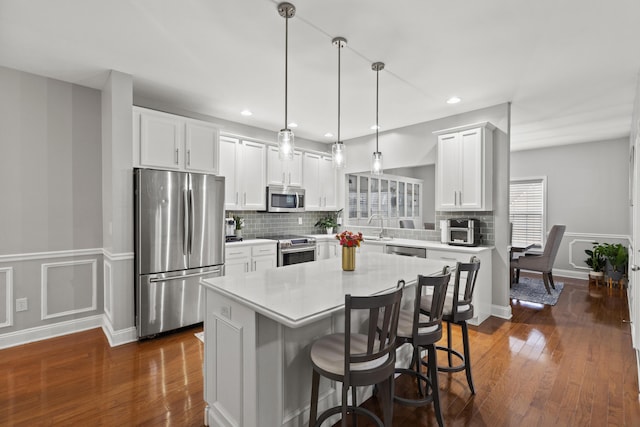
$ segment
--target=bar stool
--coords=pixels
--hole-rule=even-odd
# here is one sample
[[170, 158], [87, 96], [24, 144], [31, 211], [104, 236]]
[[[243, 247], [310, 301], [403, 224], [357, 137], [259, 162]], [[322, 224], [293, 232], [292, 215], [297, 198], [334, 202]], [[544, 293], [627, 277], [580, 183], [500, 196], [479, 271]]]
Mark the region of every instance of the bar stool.
[[[346, 426], [347, 413], [351, 413], [355, 425], [357, 413], [369, 416], [379, 427], [391, 426], [393, 415], [393, 399], [396, 339], [399, 313], [404, 281], [399, 281], [396, 289], [390, 293], [379, 295], [358, 297], [349, 295], [345, 296], [345, 333], [336, 333], [319, 338], [311, 346], [310, 355], [313, 368], [311, 402], [309, 426], [320, 426], [326, 419], [335, 414], [342, 413], [342, 426]], [[326, 410], [317, 419], [319, 385], [320, 375], [343, 384], [341, 405]], [[373, 412], [356, 406], [356, 386], [377, 385], [384, 416], [384, 424]], [[353, 310], [368, 310], [367, 333], [362, 333], [352, 330], [351, 319]], [[348, 405], [347, 395], [350, 387], [352, 391], [352, 405]]]
[[[480, 267], [480, 260], [474, 256], [469, 263], [457, 263], [453, 291], [453, 293], [448, 293], [445, 300], [442, 318], [447, 324], [447, 347], [436, 346], [437, 350], [445, 351], [447, 354], [448, 366], [438, 366], [438, 370], [442, 372], [456, 372], [465, 371], [467, 380], [471, 393], [475, 395], [475, 390], [472, 378], [467, 320], [473, 318], [474, 313], [473, 306], [471, 302], [478, 272]], [[462, 331], [463, 347], [463, 355], [451, 347], [451, 324], [459, 325]], [[421, 307], [421, 311], [427, 314], [430, 312], [432, 304], [430, 295], [422, 296]], [[460, 285], [462, 273], [466, 273], [465, 283], [462, 294], [460, 294]], [[452, 356], [456, 356], [462, 362], [454, 367], [453, 365]]]
[[[442, 417], [439, 398], [438, 377], [436, 353], [436, 343], [442, 338], [442, 319], [447, 287], [451, 276], [449, 267], [445, 267], [442, 275], [436, 276], [425, 276], [419, 275], [416, 286], [415, 304], [411, 309], [400, 311], [396, 343], [398, 347], [407, 343], [411, 344], [413, 348], [413, 355], [410, 368], [396, 368], [396, 373], [406, 374], [416, 377], [420, 399], [412, 399], [394, 395], [394, 400], [400, 404], [410, 406], [422, 406], [433, 402], [434, 410], [438, 424], [442, 427], [444, 423]], [[428, 350], [428, 376], [424, 375], [421, 370], [422, 363], [421, 350]], [[421, 312], [421, 305], [422, 297], [429, 294], [431, 304], [427, 314]]]

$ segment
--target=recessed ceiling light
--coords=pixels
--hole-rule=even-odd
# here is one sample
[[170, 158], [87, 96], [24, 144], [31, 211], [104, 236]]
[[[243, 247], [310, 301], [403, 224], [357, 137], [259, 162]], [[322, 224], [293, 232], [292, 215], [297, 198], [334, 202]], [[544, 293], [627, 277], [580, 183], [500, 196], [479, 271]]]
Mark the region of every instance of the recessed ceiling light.
[[331, 138], [334, 136], [331, 132], [328, 132], [324, 134], [324, 137]]
[[241, 111], [241, 115], [246, 116], [251, 116], [252, 114], [251, 110], [245, 109]]
[[371, 126], [370, 129], [373, 130], [379, 130], [382, 128], [378, 125], [375, 125], [375, 124]]
[[449, 104], [455, 104], [460, 102], [461, 100], [460, 98], [456, 96], [451, 96], [446, 102]]
[[287, 125], [291, 128], [297, 128], [298, 126], [298, 124], [294, 122], [292, 122]]

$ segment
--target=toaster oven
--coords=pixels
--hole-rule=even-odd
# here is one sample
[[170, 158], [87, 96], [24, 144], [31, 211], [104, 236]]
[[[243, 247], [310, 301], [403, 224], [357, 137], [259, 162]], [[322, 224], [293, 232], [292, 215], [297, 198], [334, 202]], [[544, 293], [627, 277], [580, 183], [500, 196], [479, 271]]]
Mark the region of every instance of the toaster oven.
[[480, 223], [478, 219], [451, 218], [452, 219], [448, 219], [448, 230], [447, 234], [448, 238], [447, 244], [451, 245], [458, 246], [478, 246], [482, 237], [480, 233]]

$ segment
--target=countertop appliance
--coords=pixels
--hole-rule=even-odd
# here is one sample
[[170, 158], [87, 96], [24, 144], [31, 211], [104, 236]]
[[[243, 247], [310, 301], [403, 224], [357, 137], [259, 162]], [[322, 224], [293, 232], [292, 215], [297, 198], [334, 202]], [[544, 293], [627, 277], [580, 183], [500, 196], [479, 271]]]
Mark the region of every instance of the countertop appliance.
[[135, 252], [135, 302], [137, 334], [140, 339], [203, 321], [204, 293], [199, 283], [200, 278], [221, 277], [224, 261], [224, 184], [224, 178], [212, 175], [148, 169], [134, 169], [135, 210], [134, 214]]
[[464, 218], [451, 218], [447, 220], [448, 222], [448, 239], [447, 243], [450, 245], [459, 246], [479, 246], [482, 237], [480, 233], [480, 222], [478, 219]]
[[316, 261], [316, 250], [317, 246], [315, 238], [302, 236], [290, 235], [272, 235], [259, 237], [278, 241], [277, 250], [277, 266], [279, 267], [306, 262]]
[[276, 185], [271, 185], [267, 187], [267, 212], [304, 212], [305, 208], [305, 190], [301, 188]]

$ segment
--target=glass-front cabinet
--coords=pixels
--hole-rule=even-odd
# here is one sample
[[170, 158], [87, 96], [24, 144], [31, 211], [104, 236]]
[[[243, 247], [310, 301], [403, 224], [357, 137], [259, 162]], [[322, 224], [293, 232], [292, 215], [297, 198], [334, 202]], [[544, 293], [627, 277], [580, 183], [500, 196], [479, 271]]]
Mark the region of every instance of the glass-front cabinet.
[[389, 175], [383, 175], [379, 177], [374, 177], [367, 173], [360, 174], [348, 174], [346, 181], [346, 204], [348, 208], [348, 224], [357, 225], [367, 225], [368, 220], [371, 215], [378, 214], [384, 218], [385, 227], [398, 228], [400, 219], [411, 219], [418, 229], [423, 222], [421, 205], [423, 181], [419, 179]]

